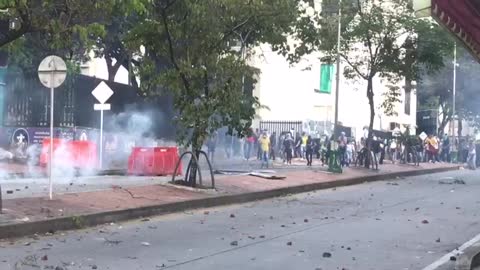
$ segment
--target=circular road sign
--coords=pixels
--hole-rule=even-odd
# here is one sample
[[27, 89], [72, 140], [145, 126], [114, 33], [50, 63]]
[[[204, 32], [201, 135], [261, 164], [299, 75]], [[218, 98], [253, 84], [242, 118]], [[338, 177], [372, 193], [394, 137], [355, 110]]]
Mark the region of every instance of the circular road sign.
[[54, 56], [49, 56], [42, 60], [39, 66], [38, 71], [39, 78], [41, 82], [45, 87], [50, 88], [56, 88], [60, 86], [65, 80], [67, 75], [67, 70], [66, 63], [60, 57], [52, 55]]

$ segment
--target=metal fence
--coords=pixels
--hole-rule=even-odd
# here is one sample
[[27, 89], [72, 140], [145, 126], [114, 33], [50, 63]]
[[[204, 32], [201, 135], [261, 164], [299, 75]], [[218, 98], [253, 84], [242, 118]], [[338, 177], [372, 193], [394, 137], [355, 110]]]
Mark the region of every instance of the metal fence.
[[260, 130], [267, 130], [271, 133], [275, 132], [278, 134], [289, 131], [293, 128], [296, 132], [300, 132], [300, 134], [303, 130], [303, 128], [302, 121], [260, 121]]

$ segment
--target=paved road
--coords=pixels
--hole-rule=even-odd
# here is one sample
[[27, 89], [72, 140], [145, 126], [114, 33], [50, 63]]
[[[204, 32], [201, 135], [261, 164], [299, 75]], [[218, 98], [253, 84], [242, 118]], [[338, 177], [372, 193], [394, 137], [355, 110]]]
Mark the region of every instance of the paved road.
[[[285, 197], [247, 204], [175, 214], [142, 221], [134, 221], [122, 224], [110, 224], [87, 230], [0, 242], [0, 269], [56, 269], [101, 269], [122, 270], [145, 269], [296, 269], [351, 269], [359, 270], [368, 269], [422, 269], [474, 237], [480, 232], [480, 172], [461, 171], [455, 172], [366, 184]], [[448, 263], [436, 269], [453, 269], [452, 264]], [[455, 179], [463, 180], [466, 184], [449, 184]], [[30, 265], [38, 265], [44, 268], [37, 268]]]

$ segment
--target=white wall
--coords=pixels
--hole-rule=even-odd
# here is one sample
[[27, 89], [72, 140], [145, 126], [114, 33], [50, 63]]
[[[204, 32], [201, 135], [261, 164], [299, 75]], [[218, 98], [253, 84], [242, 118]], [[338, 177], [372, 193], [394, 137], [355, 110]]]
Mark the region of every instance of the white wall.
[[[258, 112], [258, 121], [304, 121], [308, 120], [321, 121], [334, 121], [335, 87], [335, 79], [333, 81], [331, 94], [321, 94], [314, 91], [320, 87], [320, 58], [318, 54], [305, 57], [300, 63], [291, 67], [284, 57], [272, 52], [268, 45], [263, 45], [255, 50], [255, 54], [250, 63], [261, 71], [254, 93], [259, 99], [262, 105], [268, 106], [270, 110], [263, 109]], [[346, 80], [342, 74], [340, 84], [339, 107], [339, 120], [343, 125], [355, 128], [357, 137], [361, 137], [363, 127], [368, 125], [370, 113], [366, 90], [366, 80]], [[387, 90], [386, 83], [376, 77], [374, 81], [376, 115], [374, 129], [385, 130], [390, 130], [390, 122], [396, 122], [402, 124], [416, 125], [416, 96], [415, 91], [411, 91], [411, 108], [410, 115], [404, 115], [404, 93], [402, 89], [401, 103], [396, 106], [397, 116], [384, 116], [380, 106], [383, 99], [382, 93]], [[345, 63], [342, 63], [342, 71]], [[404, 83], [400, 84], [403, 88]]]

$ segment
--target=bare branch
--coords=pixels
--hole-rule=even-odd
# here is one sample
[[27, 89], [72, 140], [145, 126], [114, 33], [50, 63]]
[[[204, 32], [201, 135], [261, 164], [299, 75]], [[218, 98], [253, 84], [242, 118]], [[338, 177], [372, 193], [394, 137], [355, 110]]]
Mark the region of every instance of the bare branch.
[[350, 60], [345, 54], [341, 54], [341, 57], [347, 62], [350, 67], [352, 67], [359, 76], [366, 80], [368, 79], [367, 75], [363, 74], [358, 68], [358, 66], [354, 65]]
[[178, 71], [185, 88], [189, 93], [190, 89], [190, 83], [187, 78], [183, 71], [180, 68], [177, 62], [176, 61], [176, 57], [175, 52], [173, 46], [173, 42], [168, 23], [167, 18], [166, 10], [162, 8], [161, 13], [162, 19], [165, 30], [166, 35], [168, 44], [169, 56], [172, 63], [176, 70]]

